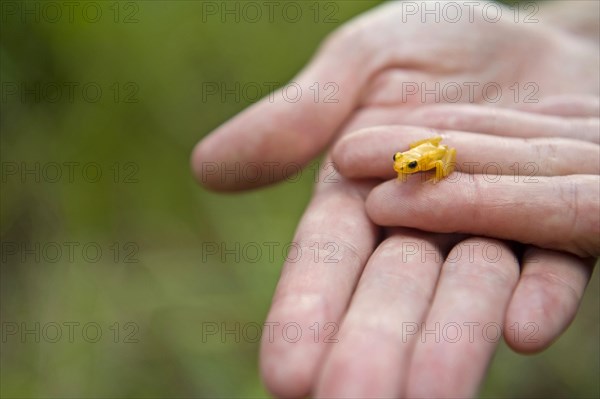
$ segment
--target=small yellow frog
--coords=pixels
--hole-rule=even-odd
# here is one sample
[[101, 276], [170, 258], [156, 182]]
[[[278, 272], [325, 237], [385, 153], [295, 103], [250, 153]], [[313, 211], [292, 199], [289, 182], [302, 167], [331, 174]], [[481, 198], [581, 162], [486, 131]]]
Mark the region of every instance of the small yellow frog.
[[405, 182], [407, 175], [422, 171], [427, 171], [435, 168], [435, 175], [432, 180], [436, 183], [450, 174], [454, 169], [456, 154], [456, 150], [445, 145], [440, 144], [442, 137], [437, 136], [415, 142], [409, 145], [410, 150], [403, 152], [398, 152], [393, 155], [394, 169], [398, 174], [398, 179]]

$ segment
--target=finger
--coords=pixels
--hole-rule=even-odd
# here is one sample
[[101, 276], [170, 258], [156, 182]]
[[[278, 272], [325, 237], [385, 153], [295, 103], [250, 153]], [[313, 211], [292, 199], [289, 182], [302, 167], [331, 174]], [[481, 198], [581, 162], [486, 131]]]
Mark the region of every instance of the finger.
[[[266, 324], [280, 329], [270, 336], [263, 334], [261, 353], [261, 371], [267, 387], [276, 397], [302, 397], [309, 393], [324, 353], [330, 345], [325, 339], [327, 331], [322, 329], [337, 326], [347, 306], [363, 267], [374, 248], [377, 230], [365, 213], [364, 201], [367, 191], [373, 186], [366, 183], [362, 185], [344, 182], [340, 179], [339, 183], [321, 183], [298, 227], [294, 241], [301, 255], [298, 259], [287, 261], [283, 268]], [[296, 331], [301, 331], [301, 336], [296, 340]]]
[[565, 95], [563, 96], [555, 96], [542, 99], [536, 103], [524, 103], [518, 108], [523, 111], [565, 117], [591, 117], [600, 118], [600, 97], [594, 96], [572, 95]]
[[566, 253], [531, 247], [524, 255], [521, 276], [511, 299], [507, 312], [504, 325], [504, 336], [507, 343], [516, 351], [526, 353], [538, 352], [545, 349], [565, 331], [574, 318], [582, 298], [586, 286], [591, 276], [595, 259], [583, 259]]
[[383, 226], [402, 226], [437, 232], [459, 232], [508, 239], [552, 249], [564, 250], [583, 257], [600, 255], [600, 176], [576, 175], [560, 177], [538, 177], [531, 183], [522, 180], [515, 182], [513, 177], [501, 176], [471, 175], [455, 172], [437, 184], [422, 183], [420, 178], [410, 179], [406, 182], [388, 181], [374, 188], [367, 199], [367, 212], [374, 222]]
[[321, 372], [315, 397], [357, 397], [368, 398], [401, 397], [416, 332], [426, 313], [433, 295], [439, 271], [451, 244], [452, 236], [424, 233], [408, 229], [397, 229], [393, 235], [380, 244], [369, 260], [361, 277], [337, 337], [339, 341], [331, 348]]
[[406, 397], [471, 397], [475, 395], [502, 335], [501, 329], [505, 311], [519, 274], [519, 268], [517, 260], [505, 244], [495, 240], [474, 238], [462, 242], [452, 250], [442, 268], [432, 305], [425, 321], [421, 326], [419, 339], [415, 346], [410, 367], [408, 385]]
[[545, 176], [579, 174], [600, 174], [600, 146], [583, 141], [559, 138], [544, 138], [528, 139], [493, 136], [484, 134], [450, 131], [441, 132], [430, 128], [407, 126], [378, 126], [360, 130], [344, 137], [335, 145], [332, 156], [338, 170], [346, 177], [355, 178], [377, 177], [387, 179], [396, 176], [391, 159], [394, 153], [408, 150], [410, 143], [435, 136], [443, 136], [443, 143], [457, 150], [456, 169], [472, 173], [500, 174], [518, 176], [528, 176], [532, 174]]
[[470, 104], [433, 104], [420, 107], [412, 107], [409, 113], [403, 104], [396, 106], [376, 106], [363, 110], [362, 117], [380, 122], [376, 125], [410, 125], [449, 130], [488, 134], [500, 136], [529, 138], [552, 137], [558, 137], [582, 140], [594, 143], [600, 143], [600, 120], [595, 117], [588, 117], [588, 110], [582, 110], [583, 117], [576, 117], [566, 118], [561, 116], [549, 115], [504, 108], [496, 108]]

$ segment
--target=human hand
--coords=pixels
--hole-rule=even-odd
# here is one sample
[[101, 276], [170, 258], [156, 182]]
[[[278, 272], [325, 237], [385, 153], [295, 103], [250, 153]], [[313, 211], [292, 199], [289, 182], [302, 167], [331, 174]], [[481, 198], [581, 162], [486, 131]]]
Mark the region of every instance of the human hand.
[[[304, 96], [296, 103], [286, 103], [278, 94], [274, 103], [263, 100], [220, 128], [197, 146], [193, 156], [193, 166], [200, 181], [213, 189], [236, 190], [273, 182], [282, 177], [288, 163], [306, 163], [328, 145], [337, 133], [373, 125], [390, 124], [422, 105], [420, 95], [401, 98], [405, 82], [428, 85], [494, 81], [507, 91], [515, 83], [536, 82], [539, 98], [567, 91], [579, 95], [592, 93], [595, 86], [588, 72], [597, 69], [597, 57], [590, 56], [588, 44], [544, 25], [526, 26], [502, 22], [490, 24], [479, 19], [473, 23], [421, 24], [420, 19], [400, 25], [400, 6], [397, 2], [367, 14], [345, 27], [330, 38], [310, 65], [294, 81], [307, 92], [311, 84], [336, 82], [338, 103], [313, 102], [312, 96]], [[461, 239], [403, 230], [397, 231], [373, 254], [381, 233], [365, 213], [364, 200], [376, 182], [352, 182], [340, 177], [338, 183], [317, 185], [315, 195], [298, 228], [294, 242], [309, 246], [334, 242], [339, 248], [339, 261], [333, 265], [308, 259], [285, 265], [267, 322], [297, 322], [305, 332], [317, 322], [319, 327], [368, 312], [382, 320], [420, 322], [445, 255]], [[390, 351], [398, 325], [377, 330], [377, 323], [361, 324], [361, 317], [355, 317], [355, 328], [345, 320], [339, 334], [340, 342], [328, 353], [328, 346], [307, 336], [292, 344], [281, 339], [262, 343], [261, 364], [267, 387], [278, 396], [301, 396], [310, 392], [334, 396], [347, 387], [353, 396], [369, 395], [378, 396], [412, 392], [409, 384], [409, 345], [403, 346], [400, 353]], [[535, 293], [539, 305], [564, 300], [560, 311], [539, 316], [544, 335], [536, 345], [514, 344], [519, 350], [533, 350], [544, 347], [564, 328], [574, 313], [590, 269], [574, 257], [544, 252], [545, 264], [574, 264], [563, 277], [573, 288], [554, 284]], [[471, 367], [424, 367], [418, 375], [426, 381], [445, 373], [446, 377], [438, 387], [445, 394], [472, 394], [494, 349], [491, 345], [472, 345], [477, 355]], [[440, 255], [431, 265], [414, 269], [377, 267], [377, 259], [385, 259], [385, 248], [424, 240], [439, 247], [436, 253]], [[508, 269], [506, 280], [498, 287], [474, 296], [485, 312], [467, 315], [473, 322], [482, 317], [502, 322], [502, 310], [515, 283], [516, 260], [507, 248], [505, 259], [493, 266], [504, 266], [493, 277]], [[259, 182], [244, 181], [223, 173], [207, 174], [203, 167], [206, 163], [217, 164], [228, 170], [251, 163], [263, 167]], [[393, 272], [405, 274], [406, 278], [399, 290], [420, 291], [420, 295], [400, 295], [401, 301], [385, 306], [399, 286]], [[552, 266], [541, 270], [529, 269], [534, 276], [526, 287], [538, 288]], [[359, 287], [369, 287], [369, 275], [372, 281], [385, 283], [387, 275], [392, 283], [378, 297], [376, 284], [367, 293]], [[351, 335], [363, 336], [362, 350], [355, 352]], [[519, 301], [524, 315], [535, 310], [533, 303]], [[447, 347], [445, 360], [459, 359], [452, 350], [456, 345]], [[499, 104], [511, 106], [512, 95], [501, 98]], [[507, 247], [499, 242], [476, 239], [479, 244], [487, 243]], [[443, 351], [436, 350], [423, 362], [426, 364]], [[363, 297], [363, 312], [353, 311], [355, 303], [361, 303]], [[485, 102], [486, 98], [479, 92], [472, 102]], [[424, 288], [406, 281], [412, 277], [424, 284]], [[426, 272], [425, 280], [412, 272]], [[555, 59], [570, 61], [556, 66]], [[466, 96], [459, 100], [467, 103], [471, 99]], [[349, 354], [356, 357], [345, 362]]]

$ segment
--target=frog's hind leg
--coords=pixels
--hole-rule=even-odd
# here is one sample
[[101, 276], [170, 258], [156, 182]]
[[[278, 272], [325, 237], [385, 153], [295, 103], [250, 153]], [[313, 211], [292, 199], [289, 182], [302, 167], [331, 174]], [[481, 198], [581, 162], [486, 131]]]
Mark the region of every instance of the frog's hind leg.
[[444, 164], [443, 173], [443, 177], [447, 177], [449, 175], [454, 171], [456, 163], [456, 149], [454, 148], [448, 148], [448, 149], [442, 160], [443, 166]]
[[435, 177], [432, 179], [434, 183], [438, 182], [449, 175], [453, 172], [455, 167], [456, 151], [454, 148], [449, 148], [446, 152], [442, 159], [434, 162], [435, 170]]
[[410, 150], [411, 149], [423, 144], [430, 143], [435, 146], [438, 146], [442, 139], [442, 137], [440, 136], [435, 136], [437, 137], [429, 138], [425, 139], [414, 142], [410, 144], [409, 145]]

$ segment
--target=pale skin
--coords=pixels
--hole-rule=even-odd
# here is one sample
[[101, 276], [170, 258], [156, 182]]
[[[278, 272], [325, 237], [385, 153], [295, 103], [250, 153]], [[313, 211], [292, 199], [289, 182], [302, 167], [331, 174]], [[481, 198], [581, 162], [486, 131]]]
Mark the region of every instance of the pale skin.
[[[308, 96], [295, 103], [261, 101], [220, 127], [196, 147], [191, 164], [204, 185], [219, 190], [241, 190], [283, 177], [283, 167], [259, 182], [202, 177], [202, 162], [247, 163], [305, 163], [333, 143], [337, 143], [326, 160], [334, 159], [340, 172], [337, 183], [319, 182], [293, 239], [308, 246], [314, 241], [338, 243], [341, 257], [335, 266], [307, 258], [284, 266], [266, 322], [273, 323], [297, 322], [305, 332], [316, 322], [339, 324], [338, 344], [316, 343], [308, 333], [294, 344], [277, 337], [271, 342], [264, 340], [260, 356], [262, 375], [268, 389], [277, 397], [394, 397], [475, 396], [497, 344], [480, 340], [438, 343], [402, 333], [403, 323], [497, 323], [504, 326], [504, 339], [516, 352], [538, 352], [549, 346], [568, 326], [575, 315], [595, 261], [590, 256], [600, 255], [598, 208], [599, 120], [597, 21], [579, 31], [574, 21], [598, 14], [595, 1], [575, 11], [568, 2], [561, 5], [569, 10], [568, 26], [561, 28], [561, 9], [541, 12], [539, 24], [489, 23], [422, 24], [420, 20], [399, 24], [399, 4], [393, 3], [370, 12], [335, 32], [294, 81], [307, 88], [315, 82], [338, 82], [338, 103], [316, 102]], [[390, 163], [390, 150], [439, 134], [450, 147], [457, 148], [457, 164], [478, 163], [473, 168], [455, 172], [434, 186], [413, 178], [399, 184]], [[435, 101], [401, 98], [403, 82], [497, 82], [507, 93], [515, 82], [536, 82], [539, 104], [515, 103], [508, 95], [492, 105], [477, 97], [473, 104], [438, 105]], [[539, 329], [536, 342], [525, 342], [508, 333], [514, 323], [535, 322]], [[477, 250], [472, 258], [456, 262], [458, 252], [489, 245], [502, 249], [496, 262], [489, 262]], [[527, 177], [527, 162], [538, 163], [538, 185], [514, 181], [514, 170]], [[491, 161], [500, 164], [499, 184], [484, 180], [482, 166]], [[524, 243], [517, 255], [504, 238]], [[416, 247], [408, 258], [400, 259], [407, 243]], [[526, 198], [518, 207], [508, 206], [517, 198]], [[529, 229], [532, 220], [544, 225]], [[553, 15], [556, 22], [546, 23]]]

